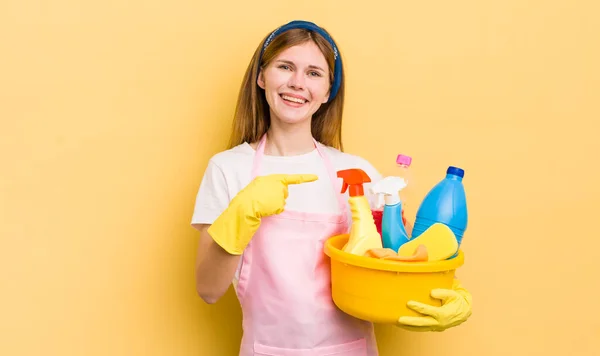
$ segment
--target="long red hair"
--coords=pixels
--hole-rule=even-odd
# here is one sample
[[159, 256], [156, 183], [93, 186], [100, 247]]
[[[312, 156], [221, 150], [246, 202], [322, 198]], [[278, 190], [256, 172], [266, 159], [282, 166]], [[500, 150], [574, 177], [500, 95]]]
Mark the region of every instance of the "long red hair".
[[[260, 54], [265, 38], [256, 50], [244, 75], [239, 93], [232, 126], [232, 130], [228, 146], [232, 148], [245, 142], [251, 143], [256, 142], [266, 133], [270, 126], [270, 113], [268, 104], [266, 100], [264, 90], [258, 86], [257, 80], [260, 70], [266, 68], [273, 59], [277, 57], [280, 53], [290, 47], [312, 41], [316, 44], [325, 57], [329, 67], [330, 86], [333, 81], [333, 71], [335, 62], [333, 49], [329, 42], [318, 33], [310, 30], [302, 29], [291, 29], [277, 36], [263, 52], [261, 63], [259, 63]], [[332, 100], [325, 103], [313, 114], [311, 121], [311, 129], [313, 137], [322, 144], [343, 150], [341, 135], [344, 100], [344, 74], [342, 68], [341, 84], [338, 92]]]

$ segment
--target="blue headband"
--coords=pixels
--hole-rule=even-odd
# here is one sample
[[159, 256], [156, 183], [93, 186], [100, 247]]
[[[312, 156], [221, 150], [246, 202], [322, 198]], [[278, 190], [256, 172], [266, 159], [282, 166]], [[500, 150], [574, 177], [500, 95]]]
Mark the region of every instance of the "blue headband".
[[330, 92], [329, 101], [334, 99], [341, 85], [342, 69], [342, 61], [335, 43], [328, 33], [323, 29], [312, 22], [302, 21], [292, 21], [274, 30], [265, 41], [260, 53], [259, 64], [262, 59], [262, 56], [265, 50], [274, 38], [282, 33], [291, 29], [305, 29], [314, 31], [318, 33], [328, 41], [332, 47], [334, 52], [334, 70], [333, 81]]

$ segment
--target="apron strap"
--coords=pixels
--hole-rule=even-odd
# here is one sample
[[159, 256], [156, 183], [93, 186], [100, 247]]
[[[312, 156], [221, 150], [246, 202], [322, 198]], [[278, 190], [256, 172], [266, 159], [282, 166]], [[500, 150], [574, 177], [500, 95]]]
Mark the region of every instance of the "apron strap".
[[[313, 141], [318, 153], [323, 160], [325, 165], [336, 197], [338, 202], [338, 207], [341, 211], [345, 211], [345, 202], [341, 194], [341, 186], [338, 182], [336, 171], [331, 161], [323, 150], [322, 145], [313, 138]], [[252, 180], [258, 176], [264, 155], [264, 152], [266, 140], [266, 134], [264, 134], [259, 142], [254, 156], [251, 177]]]

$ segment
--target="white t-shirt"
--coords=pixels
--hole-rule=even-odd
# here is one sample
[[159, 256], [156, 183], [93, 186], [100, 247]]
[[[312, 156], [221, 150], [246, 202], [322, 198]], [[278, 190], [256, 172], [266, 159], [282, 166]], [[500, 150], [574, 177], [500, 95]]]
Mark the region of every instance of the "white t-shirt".
[[[251, 181], [252, 168], [255, 151], [248, 143], [243, 143], [231, 149], [218, 153], [210, 159], [197, 194], [194, 211], [191, 223], [197, 229], [199, 224], [212, 224], [216, 219], [227, 207], [232, 198]], [[334, 194], [343, 194], [339, 191], [335, 192], [323, 160], [316, 149], [308, 153], [294, 156], [276, 156], [264, 155], [257, 175], [278, 174], [314, 174], [318, 176], [318, 180], [309, 184], [293, 184], [288, 187], [289, 195], [286, 201], [285, 209], [304, 212], [335, 213], [339, 211], [337, 198]], [[380, 173], [366, 160], [358, 156], [345, 153], [329, 146], [319, 145], [334, 167], [335, 171], [354, 168], [362, 169], [371, 179], [371, 183], [364, 183], [364, 193], [370, 202], [372, 208], [376, 207], [376, 198], [370, 192], [370, 186], [382, 178]], [[347, 206], [348, 190], [343, 195], [349, 222], [352, 216]], [[236, 273], [234, 284], [238, 281]], [[341, 183], [341, 178], [336, 178]]]

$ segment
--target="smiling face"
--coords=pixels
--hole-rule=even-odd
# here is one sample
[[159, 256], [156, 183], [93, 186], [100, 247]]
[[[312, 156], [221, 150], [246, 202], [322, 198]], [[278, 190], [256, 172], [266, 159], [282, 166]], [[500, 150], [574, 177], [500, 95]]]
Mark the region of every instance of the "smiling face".
[[295, 124], [305, 122], [309, 123], [312, 116], [323, 103], [327, 102], [330, 86], [330, 70], [325, 57], [317, 45], [312, 40], [305, 43], [287, 48], [274, 58], [260, 74], [257, 81], [258, 85], [265, 90], [266, 99], [270, 107], [271, 120], [277, 120], [287, 124]]

